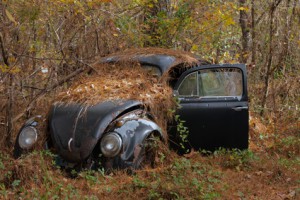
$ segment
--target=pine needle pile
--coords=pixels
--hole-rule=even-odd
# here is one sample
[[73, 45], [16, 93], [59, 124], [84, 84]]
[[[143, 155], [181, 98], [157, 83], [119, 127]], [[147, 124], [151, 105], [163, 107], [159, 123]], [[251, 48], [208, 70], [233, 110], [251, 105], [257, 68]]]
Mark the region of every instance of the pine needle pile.
[[89, 74], [82, 75], [79, 79], [75, 81], [69, 89], [61, 93], [58, 97], [58, 101], [66, 104], [75, 103], [81, 104], [84, 106], [91, 106], [105, 101], [124, 100], [137, 100], [143, 103], [144, 105], [156, 119], [157, 123], [166, 131], [166, 122], [172, 118], [172, 113], [170, 111], [175, 109], [176, 104], [173, 99], [172, 94], [172, 90], [165, 81], [161, 81], [159, 77], [155, 77], [145, 70], [137, 63], [129, 62], [121, 62], [123, 63], [109, 64], [97, 64], [93, 66], [94, 72], [88, 75]]

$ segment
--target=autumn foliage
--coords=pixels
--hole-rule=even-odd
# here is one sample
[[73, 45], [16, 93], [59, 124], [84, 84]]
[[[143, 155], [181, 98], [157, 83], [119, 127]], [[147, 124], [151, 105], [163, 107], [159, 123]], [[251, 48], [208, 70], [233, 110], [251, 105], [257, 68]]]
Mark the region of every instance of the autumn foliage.
[[[226, 198], [231, 199], [233, 193], [235, 198], [264, 199], [291, 199], [299, 197], [299, 192], [296, 188], [299, 183], [299, 157], [300, 53], [300, 5], [298, 0], [275, 0], [265, 1], [243, 0], [226, 1], [216, 0], [138, 0], [132, 1], [94, 0], [0, 0], [0, 118], [1, 148], [0, 159], [0, 194], [9, 199], [23, 193], [23, 197], [33, 198], [36, 191], [27, 194], [25, 189], [34, 188], [47, 199], [47, 187], [65, 197], [71, 197], [74, 191], [84, 196], [90, 191], [97, 197], [121, 197], [134, 194], [142, 198], [155, 199], [162, 198], [169, 199], [194, 197], [200, 199]], [[191, 52], [212, 63], [246, 63], [248, 72], [248, 88], [250, 96], [250, 148], [261, 160], [255, 160], [252, 154], [221, 153], [213, 158], [191, 154], [186, 158], [179, 158], [171, 153], [174, 159], [166, 163], [162, 162], [161, 166], [151, 172], [142, 172], [133, 178], [123, 174], [117, 179], [96, 174], [96, 181], [90, 173], [82, 175], [79, 186], [74, 187], [76, 181], [51, 176], [55, 171], [49, 166], [51, 154], [44, 160], [45, 155], [35, 154], [23, 160], [14, 161], [10, 156], [15, 136], [25, 120], [36, 114], [42, 114], [46, 119], [47, 109], [52, 102], [58, 100], [64, 101], [71, 99], [75, 101], [94, 103], [109, 98], [113, 94], [122, 97], [135, 97], [140, 100], [151, 101], [163, 101], [168, 105], [173, 104], [164, 98], [172, 92], [169, 88], [161, 85], [154, 79], [145, 80], [145, 72], [136, 73], [133, 78], [141, 82], [135, 89], [154, 87], [137, 95], [130, 88], [131, 78], [126, 75], [136, 68], [123, 70], [118, 66], [112, 69], [92, 65], [101, 57], [130, 48], [161, 47]], [[92, 91], [104, 94], [98, 100], [93, 96], [80, 96], [79, 91]], [[253, 186], [248, 191], [239, 185], [239, 181]], [[95, 186], [99, 181], [110, 186], [99, 189]], [[115, 76], [107, 76], [107, 70], [115, 70]], [[185, 173], [196, 179], [185, 179], [181, 176]], [[224, 182], [223, 186], [217, 185], [215, 181]], [[32, 174], [33, 178], [23, 175], [26, 173]], [[95, 72], [89, 75], [85, 73], [91, 70]], [[70, 188], [59, 189], [68, 184]], [[117, 89], [121, 83], [123, 90]], [[45, 178], [41, 180], [41, 174], [45, 174]], [[48, 184], [44, 188], [38, 184]], [[82, 79], [89, 80], [82, 84]], [[18, 191], [17, 186], [24, 189]], [[125, 184], [119, 186], [116, 182]], [[54, 185], [60, 183], [60, 188]]]

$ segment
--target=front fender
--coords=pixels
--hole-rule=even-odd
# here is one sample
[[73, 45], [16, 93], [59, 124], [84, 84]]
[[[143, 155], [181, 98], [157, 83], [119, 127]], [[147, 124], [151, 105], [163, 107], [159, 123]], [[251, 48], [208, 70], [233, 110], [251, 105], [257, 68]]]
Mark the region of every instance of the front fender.
[[142, 106], [140, 102], [132, 100], [119, 100], [117, 101], [109, 101], [86, 107], [79, 104], [64, 104], [62, 105], [58, 104], [53, 106], [49, 119], [50, 134], [53, 142], [53, 145], [61, 157], [69, 162], [78, 163], [83, 161], [90, 156], [98, 142], [114, 119], [126, 112]]
[[148, 119], [143, 118], [139, 118], [137, 119], [133, 119], [128, 121], [122, 126], [113, 130], [113, 131], [117, 133], [122, 137], [123, 143], [123, 148], [121, 153], [118, 157], [114, 159], [114, 165], [118, 167], [119, 168], [123, 168], [130, 167], [132, 166], [135, 159], [138, 155], [138, 152], [136, 152], [139, 146], [142, 145], [146, 138], [147, 138], [153, 133], [157, 135], [163, 140], [163, 134], [161, 128], [154, 122]]

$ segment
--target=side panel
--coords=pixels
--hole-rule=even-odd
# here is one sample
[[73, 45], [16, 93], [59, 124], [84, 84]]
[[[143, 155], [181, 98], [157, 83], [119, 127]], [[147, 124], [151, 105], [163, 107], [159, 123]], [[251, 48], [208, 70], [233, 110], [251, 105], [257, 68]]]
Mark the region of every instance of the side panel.
[[189, 130], [189, 137], [188, 135], [189, 146], [195, 149], [204, 149], [212, 151], [220, 147], [229, 148], [233, 148], [244, 149], [248, 147], [248, 110], [235, 111], [234, 108], [239, 107], [246, 107], [248, 106], [246, 102], [217, 102], [187, 101], [181, 101], [182, 108], [178, 111], [181, 119], [185, 121], [185, 125]]

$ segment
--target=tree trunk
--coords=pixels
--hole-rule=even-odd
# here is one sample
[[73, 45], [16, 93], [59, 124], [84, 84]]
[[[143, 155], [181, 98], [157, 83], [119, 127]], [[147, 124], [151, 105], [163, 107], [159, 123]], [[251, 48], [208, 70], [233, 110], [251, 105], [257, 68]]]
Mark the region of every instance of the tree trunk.
[[283, 32], [283, 44], [279, 56], [277, 65], [270, 71], [273, 72], [278, 69], [282, 67], [283, 67], [284, 64], [287, 56], [288, 56], [289, 52], [289, 46], [290, 42], [289, 40], [291, 32], [291, 30], [293, 26], [293, 20], [295, 13], [296, 8], [297, 0], [294, 0], [292, 11], [290, 15], [289, 16], [290, 0], [287, 0], [286, 5], [286, 9], [285, 16], [286, 20], [285, 26]]
[[[242, 51], [241, 62], [246, 63], [247, 63], [248, 58], [249, 54], [249, 47], [250, 29], [248, 23], [248, 16], [245, 9], [240, 9], [240, 20], [239, 18], [240, 26], [242, 31], [242, 35], [241, 39], [242, 43]], [[243, 8], [245, 7], [246, 0], [239, 0], [240, 7]]]
[[273, 47], [274, 23], [274, 14], [278, 5], [280, 4], [281, 0], [277, 0], [274, 2], [272, 2], [270, 10], [270, 17], [269, 36], [269, 46], [268, 57], [266, 67], [266, 74], [264, 84], [264, 88], [263, 93], [264, 91], [262, 102], [262, 109], [260, 113], [261, 117], [264, 113], [265, 108], [266, 110], [266, 104], [267, 98], [269, 91], [269, 80], [272, 73], [271, 74], [271, 70], [273, 55]]
[[252, 30], [251, 28], [252, 44], [252, 48], [251, 63], [254, 68], [256, 64], [256, 37], [255, 24], [256, 26], [255, 19], [255, 10], [254, 6], [255, 8], [254, 1], [256, 0], [251, 0], [251, 26]]
[[[6, 130], [6, 136], [5, 138], [6, 144], [9, 148], [10, 147], [12, 143], [11, 142], [11, 138], [13, 125], [12, 121], [13, 105], [13, 75], [9, 72], [7, 75], [9, 76], [9, 80], [7, 84], [6, 85], [6, 92], [8, 96], [6, 107], [6, 125], [7, 123]], [[8, 53], [7, 53], [5, 48], [4, 39], [2, 36], [2, 34], [0, 34], [0, 45], [1, 53], [3, 60], [4, 64], [9, 67]]]

